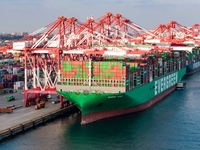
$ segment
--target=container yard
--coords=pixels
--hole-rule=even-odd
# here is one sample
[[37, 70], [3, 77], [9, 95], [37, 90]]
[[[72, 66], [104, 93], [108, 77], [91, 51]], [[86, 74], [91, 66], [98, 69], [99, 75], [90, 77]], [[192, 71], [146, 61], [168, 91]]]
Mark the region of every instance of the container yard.
[[[17, 71], [15, 65], [23, 66], [23, 64], [19, 62], [12, 59], [7, 59], [9, 60], [4, 60], [0, 65], [1, 69], [0, 70], [0, 87], [4, 88], [5, 90], [5, 94], [7, 90], [6, 90], [7, 88], [12, 89], [18, 90], [19, 89], [23, 89], [24, 87], [24, 71], [21, 71], [25, 69], [22, 67], [18, 67]], [[3, 95], [3, 92], [2, 93]]]

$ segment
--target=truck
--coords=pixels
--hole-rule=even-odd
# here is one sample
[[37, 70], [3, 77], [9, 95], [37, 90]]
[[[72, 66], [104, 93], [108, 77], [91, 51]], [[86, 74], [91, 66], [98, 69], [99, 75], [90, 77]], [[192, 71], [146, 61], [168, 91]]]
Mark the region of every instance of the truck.
[[36, 101], [35, 110], [37, 110], [45, 107], [45, 103], [47, 100], [46, 95], [45, 97], [43, 96], [36, 98], [35, 103]]

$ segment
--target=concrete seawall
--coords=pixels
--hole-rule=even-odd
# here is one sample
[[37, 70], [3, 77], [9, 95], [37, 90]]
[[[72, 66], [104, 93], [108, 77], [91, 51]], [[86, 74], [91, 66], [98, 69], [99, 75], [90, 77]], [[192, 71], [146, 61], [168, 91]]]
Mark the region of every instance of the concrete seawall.
[[77, 107], [73, 105], [67, 107], [66, 108], [54, 110], [54, 111], [43, 114], [33, 118], [29, 118], [31, 119], [27, 121], [22, 121], [21, 123], [19, 119], [19, 122], [17, 124], [11, 127], [5, 128], [7, 129], [0, 130], [0, 141], [6, 138], [14, 135], [21, 132], [26, 131], [26, 130], [34, 127], [51, 120], [58, 117], [66, 114], [70, 114], [78, 111]]

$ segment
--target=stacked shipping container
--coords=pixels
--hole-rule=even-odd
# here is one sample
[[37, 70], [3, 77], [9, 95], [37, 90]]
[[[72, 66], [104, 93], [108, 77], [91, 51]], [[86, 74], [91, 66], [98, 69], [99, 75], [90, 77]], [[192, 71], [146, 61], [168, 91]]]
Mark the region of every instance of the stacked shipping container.
[[[0, 93], [4, 93], [3, 91], [7, 88], [14, 88], [14, 85], [19, 85], [18, 81], [19, 82], [24, 82], [24, 72], [19, 70], [23, 70], [25, 68], [20, 68], [20, 64], [21, 66], [20, 62], [12, 59], [5, 59], [0, 62], [0, 69], [1, 67], [0, 74]], [[20, 86], [16, 86], [22, 89], [24, 85], [20, 84]], [[17, 56], [19, 55], [18, 53]], [[15, 67], [18, 66], [19, 66], [19, 67]], [[15, 54], [14, 55], [15, 57]]]
[[61, 74], [63, 79], [67, 79], [65, 83], [63, 84], [72, 85], [89, 85], [88, 79], [91, 78], [92, 82], [91, 83], [92, 86], [109, 86], [107, 87], [114, 86], [123, 86], [125, 85], [126, 73], [126, 64], [119, 62], [113, 62], [101, 61], [103, 62], [97, 61], [92, 61], [90, 65], [90, 62], [82, 61], [84, 62], [70, 61], [64, 61], [62, 65]]
[[66, 61], [62, 62], [61, 71], [61, 84], [67, 85], [78, 86], [90, 86], [113, 87], [124, 87], [128, 90], [149, 82], [169, 72], [172, 72], [185, 66], [183, 59], [185, 58], [185, 52], [170, 52], [166, 53], [159, 53], [144, 55], [143, 58], [137, 58], [133, 59], [127, 58], [113, 58], [115, 57], [105, 58], [100, 61], [95, 60], [93, 61]]

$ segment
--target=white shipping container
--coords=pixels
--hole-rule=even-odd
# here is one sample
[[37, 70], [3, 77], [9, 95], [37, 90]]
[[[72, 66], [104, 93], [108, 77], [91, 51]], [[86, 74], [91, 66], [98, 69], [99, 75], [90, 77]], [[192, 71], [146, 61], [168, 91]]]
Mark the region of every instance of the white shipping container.
[[23, 42], [14, 42], [13, 45], [13, 49], [16, 50], [22, 50], [26, 47], [30, 47], [34, 44], [33, 43], [32, 41], [25, 41]]
[[173, 50], [183, 50], [183, 51], [187, 50], [191, 52], [192, 52], [193, 47], [189, 47], [179, 46], [172, 46]]
[[160, 40], [154, 39], [148, 39], [150, 40], [146, 39], [148, 40], [144, 40], [144, 42], [149, 43], [160, 43]]
[[182, 43], [187, 44], [195, 44], [195, 42], [193, 41], [185, 41]]
[[105, 51], [104, 54], [104, 56], [122, 56], [126, 55], [126, 52], [124, 51], [119, 52], [113, 51]]
[[16, 90], [20, 89], [24, 89], [24, 86], [20, 86], [14, 85], [14, 89]]
[[133, 58], [142, 58], [142, 54], [127, 54], [128, 57]]
[[59, 41], [48, 41], [48, 45], [47, 43], [48, 47], [58, 47], [59, 43]]
[[17, 86], [17, 87], [21, 87], [24, 86], [24, 81], [18, 81], [13, 84]]
[[23, 62], [23, 58], [20, 57], [19, 60], [21, 62]]

